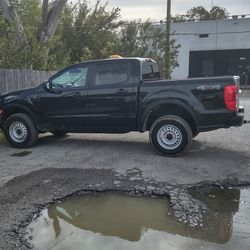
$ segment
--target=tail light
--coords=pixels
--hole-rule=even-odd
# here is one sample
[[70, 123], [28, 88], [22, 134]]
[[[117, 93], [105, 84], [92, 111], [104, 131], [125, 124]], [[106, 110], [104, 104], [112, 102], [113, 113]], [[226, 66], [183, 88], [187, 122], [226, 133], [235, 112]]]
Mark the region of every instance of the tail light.
[[230, 86], [226, 86], [224, 90], [224, 98], [225, 104], [228, 110], [231, 111], [237, 111], [238, 107], [238, 86], [236, 85], [228, 85]]

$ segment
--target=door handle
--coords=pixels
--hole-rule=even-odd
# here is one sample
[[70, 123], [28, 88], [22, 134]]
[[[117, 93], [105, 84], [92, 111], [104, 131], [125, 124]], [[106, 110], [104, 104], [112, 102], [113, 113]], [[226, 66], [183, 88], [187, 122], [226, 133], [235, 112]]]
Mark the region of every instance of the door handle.
[[73, 96], [77, 98], [85, 96], [85, 93], [83, 92], [76, 92], [76, 94], [75, 92]]
[[128, 93], [128, 91], [124, 89], [119, 89], [116, 93], [116, 94], [121, 96], [129, 94]]

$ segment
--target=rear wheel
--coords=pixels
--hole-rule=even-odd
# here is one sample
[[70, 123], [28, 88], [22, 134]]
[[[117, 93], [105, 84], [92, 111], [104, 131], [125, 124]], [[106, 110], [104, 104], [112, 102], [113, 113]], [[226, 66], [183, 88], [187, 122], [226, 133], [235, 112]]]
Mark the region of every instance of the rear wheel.
[[38, 132], [32, 120], [28, 115], [20, 113], [19, 113], [11, 115], [4, 124], [4, 132], [7, 140], [11, 145], [12, 146], [18, 148], [27, 148], [31, 146], [37, 141], [38, 137]]
[[159, 153], [165, 156], [178, 156], [188, 151], [192, 142], [192, 138], [193, 136], [192, 131], [188, 123], [182, 118], [177, 116], [170, 115], [162, 117], [155, 121], [151, 128], [150, 133], [150, 141], [155, 150]]

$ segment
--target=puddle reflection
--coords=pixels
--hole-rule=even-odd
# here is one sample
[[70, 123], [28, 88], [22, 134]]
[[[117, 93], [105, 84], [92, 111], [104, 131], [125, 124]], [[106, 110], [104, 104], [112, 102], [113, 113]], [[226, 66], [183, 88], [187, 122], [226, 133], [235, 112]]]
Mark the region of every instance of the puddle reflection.
[[[30, 241], [38, 249], [115, 249], [178, 249], [182, 250], [203, 248], [204, 249], [249, 249], [250, 243], [249, 231], [250, 215], [250, 194], [249, 190], [243, 190], [242, 193], [245, 199], [244, 203], [240, 203], [241, 197], [241, 191], [236, 189], [228, 190], [216, 190], [205, 192], [193, 192], [193, 196], [207, 204], [211, 211], [205, 216], [203, 228], [191, 228], [187, 225], [185, 225], [176, 218], [168, 215], [171, 211], [168, 201], [164, 199], [142, 198], [133, 198], [121, 195], [107, 194], [97, 197], [85, 197], [69, 199], [62, 203], [53, 205], [47, 210], [43, 211], [41, 216], [35, 221], [31, 223], [30, 227], [32, 232], [28, 234], [34, 238]], [[243, 209], [243, 215], [237, 211]], [[242, 235], [245, 239], [240, 239]], [[234, 215], [238, 213], [238, 217]]]

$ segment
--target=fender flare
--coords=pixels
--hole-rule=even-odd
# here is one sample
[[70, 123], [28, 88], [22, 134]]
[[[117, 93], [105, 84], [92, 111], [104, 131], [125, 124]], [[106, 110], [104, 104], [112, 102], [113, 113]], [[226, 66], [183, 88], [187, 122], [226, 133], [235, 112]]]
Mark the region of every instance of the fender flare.
[[185, 105], [180, 102], [174, 101], [166, 101], [168, 102], [163, 102], [157, 103], [157, 104], [153, 106], [145, 112], [142, 116], [140, 120], [139, 127], [142, 132], [144, 132], [148, 129], [147, 128], [148, 121], [152, 113], [157, 110], [163, 105], [168, 105], [166, 104], [174, 105], [184, 110], [191, 116], [195, 123], [196, 127], [198, 126], [198, 122], [197, 115], [196, 115], [194, 110], [193, 110], [189, 107]]
[[34, 114], [30, 108], [22, 104], [17, 103], [14, 103], [10, 104], [6, 104], [4, 107], [5, 112], [3, 113], [8, 113], [8, 110], [13, 109], [17, 109], [25, 111], [23, 112], [31, 116], [31, 118], [35, 121], [39, 120], [38, 119], [38, 117]]

